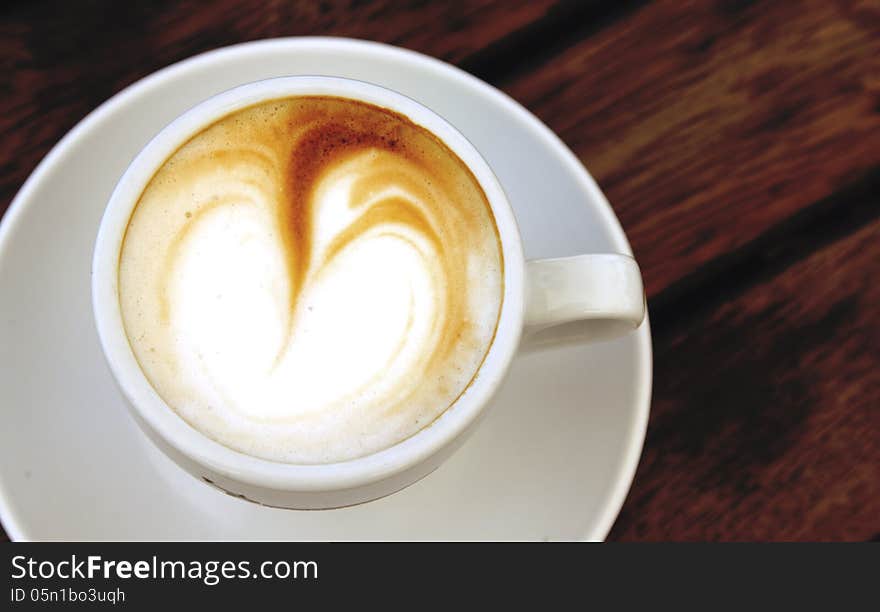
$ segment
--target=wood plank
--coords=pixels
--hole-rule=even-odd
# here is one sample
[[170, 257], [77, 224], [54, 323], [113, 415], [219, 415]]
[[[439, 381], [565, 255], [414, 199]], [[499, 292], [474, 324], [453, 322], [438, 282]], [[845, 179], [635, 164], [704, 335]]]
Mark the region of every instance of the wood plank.
[[307, 2], [273, 1], [256, 10], [253, 3], [236, 0], [220, 0], [209, 5], [195, 1], [144, 3], [97, 0], [89, 2], [21, 2], [4, 8], [0, 28], [0, 200], [0, 214], [4, 212], [15, 192], [51, 146], [84, 115], [125, 86], [168, 64], [217, 47], [262, 38], [301, 35], [330, 35], [363, 38], [400, 45], [457, 63], [471, 61], [484, 48], [543, 20], [558, 21], [557, 15], [571, 12], [570, 3], [558, 0], [483, 0], [436, 3], [422, 0]]
[[880, 164], [880, 6], [875, 2], [750, 2], [661, 0], [548, 58], [536, 70], [508, 83], [504, 89], [549, 124], [572, 148], [597, 179], [623, 223], [643, 270], [649, 296], [655, 295], [725, 252], [740, 248], [771, 227]]
[[[880, 536], [880, 337], [876, 314], [880, 295], [880, 205], [876, 180], [865, 185], [859, 202], [837, 202], [851, 217], [840, 234], [821, 221], [795, 233], [763, 256], [762, 281], [721, 300], [702, 312], [685, 311], [655, 335], [655, 387], [646, 445], [632, 489], [610, 538], [616, 540], [867, 540]], [[865, 222], [862, 228], [850, 233], [851, 226]]]

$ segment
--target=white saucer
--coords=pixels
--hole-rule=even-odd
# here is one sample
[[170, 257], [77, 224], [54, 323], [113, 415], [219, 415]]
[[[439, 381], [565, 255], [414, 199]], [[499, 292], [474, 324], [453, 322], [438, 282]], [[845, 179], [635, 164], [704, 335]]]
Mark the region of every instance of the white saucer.
[[241, 83], [279, 75], [316, 74], [346, 76], [379, 83], [413, 97], [443, 115], [475, 144], [497, 173], [514, 206], [528, 258], [602, 251], [631, 253], [624, 235], [604, 197], [576, 158], [542, 123], [505, 95], [461, 71], [421, 55], [378, 44], [322, 39], [278, 39], [219, 50], [176, 64], [129, 87], [93, 112], [64, 137], [32, 174], [14, 200], [0, 227], [0, 518], [13, 539], [312, 539], [604, 539], [619, 511], [635, 471], [646, 429], [651, 388], [651, 344], [647, 322], [633, 335], [611, 343], [555, 350], [518, 357], [487, 418], [466, 445], [437, 471], [410, 488], [379, 501], [348, 509], [306, 512], [266, 508], [226, 496], [177, 469], [146, 440], [125, 409], [100, 352], [92, 318], [89, 287], [90, 260], [99, 219], [116, 180], [139, 149], [165, 124], [197, 101]]

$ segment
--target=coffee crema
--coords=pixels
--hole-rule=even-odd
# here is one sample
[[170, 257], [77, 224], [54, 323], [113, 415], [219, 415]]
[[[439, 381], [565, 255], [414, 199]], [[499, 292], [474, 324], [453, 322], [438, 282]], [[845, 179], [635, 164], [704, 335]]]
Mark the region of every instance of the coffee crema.
[[306, 96], [271, 100], [231, 113], [192, 137], [166, 160], [144, 189], [130, 219], [120, 252], [119, 295], [125, 331], [142, 370], [163, 400], [194, 428], [228, 447], [253, 456], [286, 463], [315, 464], [350, 460], [390, 447], [431, 424], [463, 394], [481, 366], [494, 337], [503, 298], [503, 261], [497, 229], [486, 195], [466, 165], [432, 133], [395, 112], [345, 98]]

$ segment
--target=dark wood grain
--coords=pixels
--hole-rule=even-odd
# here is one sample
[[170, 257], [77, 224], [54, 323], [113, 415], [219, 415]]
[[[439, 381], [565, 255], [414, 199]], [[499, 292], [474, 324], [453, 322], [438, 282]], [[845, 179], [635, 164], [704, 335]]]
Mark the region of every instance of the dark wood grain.
[[107, 0], [71, 1], [17, 2], [4, 8], [0, 25], [0, 195], [0, 215], [5, 210], [20, 185], [54, 143], [82, 117], [122, 88], [162, 67], [206, 50], [256, 39], [300, 35], [327, 35], [363, 38], [399, 45], [457, 63], [470, 62], [482, 66], [477, 56], [482, 49], [500, 43], [523, 28], [541, 27], [542, 20], [553, 22], [572, 11], [571, 2], [540, 0], [430, 2], [422, 0], [337, 1], [333, 2], [291, 1], [246, 2], [239, 0], [220, 0], [209, 4], [197, 1], [134, 3]]
[[768, 228], [837, 190], [880, 162], [880, 6], [875, 2], [748, 2], [663, 0], [651, 4], [547, 59], [533, 71], [505, 85], [505, 90], [547, 122], [573, 149], [601, 185], [622, 222], [642, 267], [649, 296], [656, 294], [722, 254], [745, 245]]
[[[593, 36], [577, 40], [504, 87], [556, 130], [594, 174], [622, 221], [641, 264], [650, 299], [655, 346], [655, 384], [651, 424], [640, 469], [611, 539], [691, 540], [870, 539], [880, 533], [880, 450], [878, 446], [878, 331], [871, 305], [878, 300], [871, 281], [880, 272], [875, 221], [880, 202], [865, 195], [880, 193], [874, 171], [880, 163], [880, 5], [865, 3], [658, 2], [651, 4]], [[835, 197], [855, 185], [857, 194]]]
[[876, 315], [880, 292], [880, 178], [874, 177], [848, 198], [835, 201], [855, 222], [844, 231], [830, 236], [821, 223], [810, 224], [793, 233], [763, 255], [761, 277], [756, 284], [744, 283], [702, 313], [684, 309], [681, 318], [657, 333], [655, 345], [655, 390], [647, 440], [635, 482], [610, 538], [618, 540], [869, 540], [880, 534], [880, 352], [880, 329]]

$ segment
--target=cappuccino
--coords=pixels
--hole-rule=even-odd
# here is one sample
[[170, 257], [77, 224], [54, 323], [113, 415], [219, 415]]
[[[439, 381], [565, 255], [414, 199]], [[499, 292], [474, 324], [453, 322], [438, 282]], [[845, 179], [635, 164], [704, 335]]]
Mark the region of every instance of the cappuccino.
[[454, 403], [475, 377], [493, 341], [503, 298], [503, 256], [491, 207], [476, 178], [454, 152], [428, 130], [387, 109], [345, 98], [306, 96], [270, 100], [229, 114], [189, 139], [167, 159], [147, 183], [130, 218], [120, 251], [119, 299], [126, 334], [139, 365], [163, 401], [194, 428], [223, 445], [253, 456], [283, 463], [316, 464], [345, 461], [386, 449], [427, 427]]

